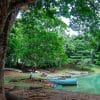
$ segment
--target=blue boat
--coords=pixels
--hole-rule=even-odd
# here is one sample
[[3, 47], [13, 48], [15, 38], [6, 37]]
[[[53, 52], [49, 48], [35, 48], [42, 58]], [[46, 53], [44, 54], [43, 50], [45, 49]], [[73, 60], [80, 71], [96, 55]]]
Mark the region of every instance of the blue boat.
[[65, 79], [50, 79], [49, 81], [55, 84], [62, 85], [77, 85], [78, 81], [77, 83], [77, 78], [67, 78]]

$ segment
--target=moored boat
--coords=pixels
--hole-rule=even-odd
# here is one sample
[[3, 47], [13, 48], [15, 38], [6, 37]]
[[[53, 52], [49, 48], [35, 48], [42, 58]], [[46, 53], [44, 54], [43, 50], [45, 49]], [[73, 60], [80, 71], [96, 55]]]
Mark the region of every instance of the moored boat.
[[77, 85], [78, 81], [77, 82], [77, 78], [67, 78], [65, 79], [50, 79], [49, 81], [55, 84], [62, 85]]

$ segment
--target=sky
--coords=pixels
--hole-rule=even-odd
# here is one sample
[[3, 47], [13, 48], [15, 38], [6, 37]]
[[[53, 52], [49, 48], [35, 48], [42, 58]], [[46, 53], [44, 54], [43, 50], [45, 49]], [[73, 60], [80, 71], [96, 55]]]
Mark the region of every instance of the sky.
[[21, 17], [21, 13], [19, 12], [17, 16], [17, 19], [20, 19]]
[[[70, 27], [67, 27], [65, 31], [65, 33], [71, 36], [73, 35], [77, 36], [78, 34], [78, 32], [77, 31], [73, 31]], [[69, 26], [70, 24], [70, 19], [62, 16], [60, 17], [63, 22], [67, 25]]]

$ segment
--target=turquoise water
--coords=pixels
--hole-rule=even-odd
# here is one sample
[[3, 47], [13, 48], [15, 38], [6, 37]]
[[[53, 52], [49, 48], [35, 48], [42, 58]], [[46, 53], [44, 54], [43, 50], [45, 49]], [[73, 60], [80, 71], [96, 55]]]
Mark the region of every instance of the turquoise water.
[[100, 94], [100, 74], [91, 74], [89, 75], [81, 76], [77, 77], [78, 79], [78, 85], [76, 86], [65, 86], [59, 85], [55, 86], [55, 89], [58, 90], [72, 91], [75, 92], [81, 92], [93, 94]]

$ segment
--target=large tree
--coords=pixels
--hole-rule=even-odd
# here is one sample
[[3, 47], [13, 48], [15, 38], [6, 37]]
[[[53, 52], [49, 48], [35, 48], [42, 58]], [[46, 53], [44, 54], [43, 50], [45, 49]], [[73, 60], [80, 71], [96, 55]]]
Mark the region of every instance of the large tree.
[[[99, 0], [38, 0], [38, 4], [37, 7], [41, 9], [42, 6], [45, 10], [46, 9], [48, 17], [49, 15], [51, 18], [54, 13], [52, 9], [51, 10], [51, 6], [55, 8], [56, 5], [57, 11], [59, 11], [58, 15], [65, 14], [65, 16], [68, 15], [72, 15], [74, 22], [76, 19], [80, 26], [86, 22], [85, 26], [88, 22], [89, 27], [93, 27], [97, 23], [98, 26], [99, 8]], [[5, 58], [6, 53], [7, 43], [8, 34], [11, 28], [13, 23], [15, 20], [19, 10], [20, 10], [21, 7], [26, 5], [30, 3], [35, 3], [36, 0], [0, 0], [0, 98], [1, 100], [5, 100], [4, 95], [4, 85], [3, 87], [4, 81], [3, 77], [4, 75]], [[72, 25], [73, 27], [73, 23], [72, 21]], [[87, 20], [90, 19], [89, 21]], [[36, 10], [38, 10], [37, 8]], [[98, 28], [97, 26], [96, 28]], [[74, 28], [75, 30], [75, 27]]]
[[[64, 40], [61, 34], [61, 33], [66, 27], [66, 26], [57, 16], [53, 16], [51, 19], [49, 16], [47, 16], [44, 9], [41, 9], [37, 11], [35, 11], [34, 7], [30, 5], [28, 9], [27, 7], [27, 11], [21, 11], [21, 18], [17, 20], [15, 24], [14, 24], [11, 32], [9, 38], [8, 45], [7, 60], [6, 64], [9, 65], [13, 64], [12, 65], [18, 66], [17, 64], [19, 63], [23, 65], [24, 64], [25, 66], [25, 64], [29, 66], [34, 66], [34, 64], [39, 67], [40, 66], [44, 66], [44, 64], [49, 63], [49, 65], [53, 64], [54, 63], [58, 63], [58, 59], [63, 65], [63, 63], [66, 57], [64, 57]], [[34, 54], [34, 58], [33, 56]], [[15, 66], [11, 66], [13, 67]]]
[[11, 28], [13, 23], [15, 20], [18, 13], [22, 6], [26, 6], [24, 5], [31, 3], [35, 3], [36, 0], [0, 0], [0, 98], [1, 100], [5, 100], [6, 99], [4, 93], [4, 73], [5, 59], [7, 46], [7, 42], [8, 34]]

